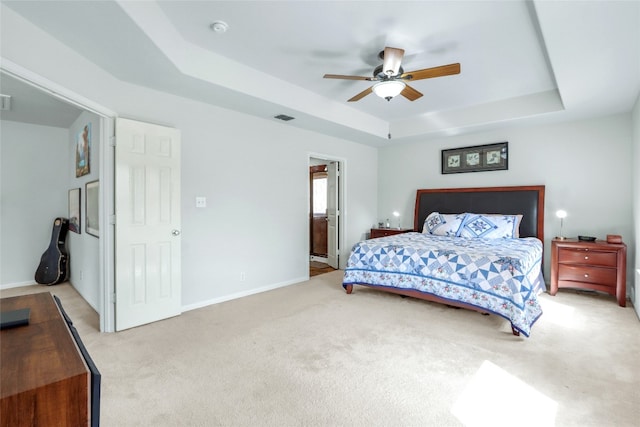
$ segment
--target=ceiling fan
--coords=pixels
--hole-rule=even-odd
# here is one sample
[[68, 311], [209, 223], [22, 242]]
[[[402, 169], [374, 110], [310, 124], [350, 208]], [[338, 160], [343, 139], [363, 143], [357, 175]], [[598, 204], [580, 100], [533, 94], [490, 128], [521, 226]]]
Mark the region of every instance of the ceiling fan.
[[356, 76], [329, 74], [325, 74], [324, 78], [336, 79], [357, 80], [376, 81], [377, 83], [349, 99], [348, 102], [358, 101], [372, 92], [388, 101], [400, 94], [412, 102], [424, 95], [411, 87], [405, 82], [431, 78], [452, 75], [460, 73], [460, 63], [446, 65], [413, 71], [405, 72], [401, 66], [401, 62], [404, 55], [404, 50], [399, 48], [385, 47], [385, 49], [379, 53], [379, 57], [383, 60], [383, 64], [375, 68], [373, 72], [373, 77]]

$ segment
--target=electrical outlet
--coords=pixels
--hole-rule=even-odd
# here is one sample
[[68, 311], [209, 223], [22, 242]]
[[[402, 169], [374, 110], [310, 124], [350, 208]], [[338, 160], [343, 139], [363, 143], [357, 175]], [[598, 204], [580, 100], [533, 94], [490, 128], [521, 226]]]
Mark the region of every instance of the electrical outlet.
[[202, 197], [200, 196], [195, 198], [195, 204], [197, 208], [205, 208], [206, 206], [206, 197]]
[[84, 278], [84, 272], [82, 271], [80, 271], [80, 280], [82, 281]]
[[240, 272], [240, 281], [242, 282], [246, 280], [246, 273], [244, 272]]

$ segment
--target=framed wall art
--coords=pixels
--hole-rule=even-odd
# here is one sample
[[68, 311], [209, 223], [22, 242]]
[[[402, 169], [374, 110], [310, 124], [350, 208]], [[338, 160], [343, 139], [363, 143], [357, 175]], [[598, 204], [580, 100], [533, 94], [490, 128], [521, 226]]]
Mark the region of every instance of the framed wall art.
[[499, 143], [442, 150], [441, 165], [442, 174], [504, 170], [508, 170], [508, 142], [503, 142]]
[[81, 234], [81, 188], [76, 188], [69, 190], [68, 195], [68, 210], [69, 230], [76, 233]]
[[92, 236], [99, 237], [99, 182], [98, 180], [86, 183], [85, 190], [85, 199], [86, 213], [85, 217], [86, 225], [86, 232]]
[[89, 123], [76, 135], [76, 145], [75, 162], [76, 178], [90, 173], [91, 140], [91, 123]]

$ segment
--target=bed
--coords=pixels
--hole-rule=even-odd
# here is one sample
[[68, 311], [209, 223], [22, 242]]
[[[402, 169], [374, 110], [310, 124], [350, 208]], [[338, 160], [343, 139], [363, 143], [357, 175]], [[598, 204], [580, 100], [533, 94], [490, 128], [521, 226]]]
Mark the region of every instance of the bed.
[[544, 233], [544, 186], [437, 189], [417, 189], [413, 232], [399, 234], [362, 241], [353, 246], [344, 273], [343, 286], [349, 295], [353, 292], [354, 284], [390, 292], [500, 316], [510, 321], [513, 334], [529, 336], [533, 325], [543, 313], [537, 297], [545, 288], [542, 268]]

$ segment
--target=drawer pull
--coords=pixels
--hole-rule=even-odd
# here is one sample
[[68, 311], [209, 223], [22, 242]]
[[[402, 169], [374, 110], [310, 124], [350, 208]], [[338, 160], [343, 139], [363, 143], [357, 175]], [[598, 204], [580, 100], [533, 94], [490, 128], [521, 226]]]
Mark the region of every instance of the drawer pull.
[[590, 277], [588, 276], [590, 275], [585, 273], [584, 276], [586, 278]]
[[587, 260], [590, 258], [587, 256], [585, 256], [584, 259]]

